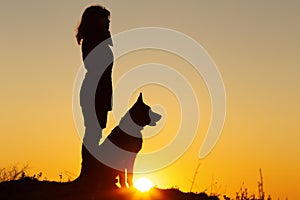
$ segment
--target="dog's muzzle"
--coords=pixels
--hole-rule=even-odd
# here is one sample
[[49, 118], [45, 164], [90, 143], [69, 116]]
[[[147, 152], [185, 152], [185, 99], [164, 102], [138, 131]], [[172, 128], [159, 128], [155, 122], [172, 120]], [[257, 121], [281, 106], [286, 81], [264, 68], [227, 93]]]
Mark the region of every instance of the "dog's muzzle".
[[149, 126], [155, 126], [156, 125], [156, 121], [157, 123], [161, 118], [162, 116], [157, 113], [153, 112], [150, 108], [149, 112], [149, 116], [151, 120]]

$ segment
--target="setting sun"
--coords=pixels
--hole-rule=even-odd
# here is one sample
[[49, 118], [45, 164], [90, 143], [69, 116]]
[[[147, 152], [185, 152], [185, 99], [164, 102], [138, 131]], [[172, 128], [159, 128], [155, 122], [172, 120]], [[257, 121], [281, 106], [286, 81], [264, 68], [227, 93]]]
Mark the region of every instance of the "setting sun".
[[153, 183], [147, 178], [141, 177], [143, 178], [140, 178], [134, 182], [134, 187], [140, 191], [143, 192], [149, 191], [153, 186]]

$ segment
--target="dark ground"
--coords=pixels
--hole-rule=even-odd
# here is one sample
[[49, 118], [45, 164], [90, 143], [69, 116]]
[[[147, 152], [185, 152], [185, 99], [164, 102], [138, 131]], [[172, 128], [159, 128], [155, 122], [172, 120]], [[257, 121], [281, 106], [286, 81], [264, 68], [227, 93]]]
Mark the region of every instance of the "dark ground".
[[82, 191], [78, 184], [73, 182], [67, 183], [62, 183], [45, 181], [41, 181], [29, 179], [24, 179], [4, 182], [0, 183], [0, 200], [44, 200], [61, 200], [95, 200], [99, 199], [103, 200], [107, 199], [112, 200], [116, 199], [121, 200], [179, 200], [217, 200], [220, 198], [212, 196], [209, 196], [204, 193], [194, 194], [196, 193], [184, 193], [177, 189], [164, 189], [152, 188], [149, 192], [141, 193], [136, 190], [132, 189], [117, 189], [109, 191], [96, 191], [98, 192]]

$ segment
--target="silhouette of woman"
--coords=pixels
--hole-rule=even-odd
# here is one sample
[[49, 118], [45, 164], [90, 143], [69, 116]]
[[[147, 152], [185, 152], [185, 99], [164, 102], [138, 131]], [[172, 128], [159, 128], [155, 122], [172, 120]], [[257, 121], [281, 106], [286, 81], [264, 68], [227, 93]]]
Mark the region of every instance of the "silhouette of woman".
[[102, 131], [106, 126], [108, 112], [112, 110], [112, 81], [111, 79], [113, 63], [113, 54], [110, 48], [112, 45], [111, 35], [109, 29], [110, 19], [110, 11], [99, 5], [94, 5], [87, 8], [84, 12], [77, 30], [76, 38], [79, 45], [81, 45], [84, 64], [87, 71], [81, 87], [80, 96], [80, 103], [84, 119], [85, 129], [85, 134], [83, 139], [82, 152], [82, 167], [80, 177], [85, 176], [89, 183], [94, 179], [96, 179], [98, 161], [92, 156], [93, 152], [97, 152], [99, 142], [102, 136]]

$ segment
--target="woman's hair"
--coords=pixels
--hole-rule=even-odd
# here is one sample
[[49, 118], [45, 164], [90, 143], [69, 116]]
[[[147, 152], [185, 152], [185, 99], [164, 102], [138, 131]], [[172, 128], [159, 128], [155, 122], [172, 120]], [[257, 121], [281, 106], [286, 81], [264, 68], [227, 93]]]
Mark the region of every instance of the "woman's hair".
[[96, 38], [102, 41], [110, 37], [109, 27], [104, 26], [101, 26], [100, 21], [103, 20], [108, 20], [107, 24], [108, 23], [109, 23], [110, 12], [102, 6], [98, 5], [94, 5], [87, 8], [86, 9], [83, 14], [79, 25], [77, 29], [76, 40], [77, 38], [77, 42], [80, 46], [82, 40], [87, 39], [87, 40]]

